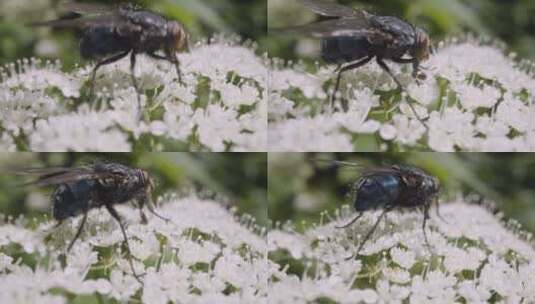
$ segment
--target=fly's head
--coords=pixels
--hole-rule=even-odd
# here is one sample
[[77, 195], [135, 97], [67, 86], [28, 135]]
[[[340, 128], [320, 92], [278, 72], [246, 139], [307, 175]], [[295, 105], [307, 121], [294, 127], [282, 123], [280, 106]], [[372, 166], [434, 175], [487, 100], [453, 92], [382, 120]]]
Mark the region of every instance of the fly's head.
[[416, 28], [416, 40], [411, 51], [410, 50], [411, 55], [415, 58], [420, 62], [428, 60], [433, 51], [432, 43], [430, 38], [426, 31], [420, 28]]
[[167, 51], [172, 54], [182, 52], [189, 49], [188, 42], [188, 35], [184, 28], [178, 22], [174, 21], [169, 21], [167, 25], [167, 32], [168, 40]]
[[429, 175], [425, 175], [422, 181], [421, 187], [424, 189], [422, 189], [427, 195], [432, 196], [437, 196], [439, 193], [441, 188], [439, 179], [437, 177]]

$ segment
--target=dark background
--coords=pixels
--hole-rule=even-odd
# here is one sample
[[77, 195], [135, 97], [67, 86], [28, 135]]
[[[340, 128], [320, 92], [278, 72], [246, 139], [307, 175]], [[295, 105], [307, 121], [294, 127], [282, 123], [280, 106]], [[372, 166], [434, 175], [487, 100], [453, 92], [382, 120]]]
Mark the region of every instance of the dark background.
[[[496, 38], [506, 43], [509, 51], [517, 52], [523, 58], [535, 59], [535, 1], [531, 0], [336, 0], [340, 3], [357, 8], [362, 8], [376, 14], [396, 16], [408, 21], [427, 30], [434, 41], [439, 41], [446, 37], [454, 36], [469, 32], [478, 35]], [[268, 22], [271, 29], [304, 24], [317, 20], [317, 16], [303, 8], [296, 0], [268, 0]], [[270, 35], [269, 51], [271, 56], [286, 58], [300, 58], [303, 56], [296, 53], [296, 49], [298, 40], [291, 37], [278, 35]]]
[[[0, 3], [0, 65], [15, 61], [17, 59], [34, 56], [41, 58], [60, 59], [65, 68], [71, 68], [80, 61], [77, 38], [71, 31], [27, 27], [25, 24], [37, 21], [50, 20], [66, 14], [61, 8], [61, 3], [69, 0], [1, 0], [4, 4]], [[182, 23], [190, 34], [193, 42], [211, 37], [214, 33], [227, 33], [238, 34], [244, 39], [250, 39], [262, 43], [266, 36], [267, 13], [266, 0], [145, 0], [123, 1], [82, 1], [72, 1], [73, 2], [119, 4], [125, 2], [138, 4], [145, 8], [153, 10]], [[51, 46], [57, 51], [39, 51], [43, 45]]]
[[268, 202], [270, 220], [277, 222], [291, 221], [299, 227], [303, 221], [307, 223], [303, 228], [307, 225], [319, 222], [322, 210], [331, 212], [345, 204], [353, 204], [349, 196], [351, 187], [362, 171], [357, 168], [345, 166], [337, 166], [325, 161], [318, 161], [314, 159], [350, 161], [364, 167], [399, 164], [410, 164], [421, 168], [440, 179], [442, 187], [441, 201], [454, 200], [458, 193], [464, 196], [473, 195], [469, 203], [476, 203], [480, 196], [489, 201], [495, 201], [497, 209], [503, 212], [507, 218], [514, 219], [522, 223], [527, 230], [535, 233], [535, 154], [528, 153], [360, 153], [270, 153], [269, 158]]
[[[155, 199], [159, 196], [168, 192], [185, 193], [192, 191], [198, 192], [203, 198], [214, 198], [227, 207], [237, 207], [239, 214], [249, 214], [256, 218], [257, 222], [263, 226], [267, 225], [267, 196], [266, 192], [267, 178], [266, 172], [267, 164], [267, 153], [102, 153], [0, 153], [0, 163], [3, 173], [0, 177], [0, 213], [15, 216], [22, 214], [32, 217], [41, 218], [45, 216], [51, 216], [51, 205], [48, 198], [54, 188], [50, 187], [45, 188], [25, 187], [20, 185], [33, 179], [29, 177], [15, 174], [16, 168], [59, 166], [76, 166], [90, 164], [96, 161], [109, 161], [118, 162], [129, 166], [148, 170], [156, 181]], [[31, 194], [40, 194], [40, 200], [46, 200], [36, 208], [31, 202]]]

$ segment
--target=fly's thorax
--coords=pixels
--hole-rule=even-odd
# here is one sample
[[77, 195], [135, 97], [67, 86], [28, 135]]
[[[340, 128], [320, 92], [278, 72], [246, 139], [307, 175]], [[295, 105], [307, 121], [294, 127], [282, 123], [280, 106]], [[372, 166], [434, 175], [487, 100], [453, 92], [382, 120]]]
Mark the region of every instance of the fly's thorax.
[[167, 28], [168, 44], [167, 48], [169, 52], [173, 52], [174, 53], [178, 52], [182, 52], [189, 49], [188, 40], [188, 35], [183, 26], [178, 23], [179, 22], [173, 21], [169, 21], [167, 24]]

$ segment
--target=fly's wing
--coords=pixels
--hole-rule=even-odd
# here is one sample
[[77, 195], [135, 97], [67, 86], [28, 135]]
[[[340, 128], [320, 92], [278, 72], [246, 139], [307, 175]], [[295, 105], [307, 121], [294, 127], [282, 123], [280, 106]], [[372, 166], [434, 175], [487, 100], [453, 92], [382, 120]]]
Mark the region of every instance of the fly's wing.
[[62, 19], [31, 23], [30, 26], [48, 26], [52, 27], [73, 28], [85, 28], [90, 26], [99, 25], [113, 25], [117, 24], [120, 19], [112, 15], [104, 15], [100, 16], [82, 17], [72, 19]]
[[69, 28], [86, 28], [90, 26], [115, 26], [127, 23], [127, 20], [121, 16], [117, 9], [113, 7], [104, 5], [88, 4], [69, 2], [63, 4], [62, 7], [67, 11], [80, 15], [82, 15], [74, 18], [65, 18], [41, 22], [30, 23], [30, 26], [45, 26]]
[[317, 14], [330, 17], [351, 17], [360, 14], [360, 11], [354, 10], [354, 9], [337, 3], [332, 1], [322, 0], [300, 0], [301, 3], [307, 8]]
[[315, 158], [311, 158], [310, 160], [317, 163], [323, 163], [331, 165], [339, 166], [354, 167], [358, 168], [362, 168], [362, 165], [352, 162], [335, 160], [327, 159]]
[[342, 37], [361, 37], [364, 35], [372, 33], [374, 29], [366, 18], [342, 18], [340, 19], [335, 19], [318, 22], [302, 26], [299, 26], [286, 29], [286, 31], [300, 33], [317, 38]]
[[109, 173], [105, 172], [97, 172], [90, 167], [68, 168], [57, 167], [53, 168], [39, 168], [25, 169], [20, 171], [21, 174], [38, 175], [36, 180], [25, 184], [25, 185], [44, 186], [56, 185], [84, 180], [103, 179], [109, 177]]
[[366, 171], [362, 173], [361, 178], [366, 177], [377, 174], [393, 174], [398, 176], [402, 175], [398, 167], [394, 166], [389, 166], [391, 167], [383, 167], [369, 168], [365, 170]]
[[61, 4], [61, 7], [66, 11], [72, 12], [80, 14], [103, 14], [111, 12], [117, 9], [109, 5], [99, 4], [80, 3], [74, 2], [66, 2]]

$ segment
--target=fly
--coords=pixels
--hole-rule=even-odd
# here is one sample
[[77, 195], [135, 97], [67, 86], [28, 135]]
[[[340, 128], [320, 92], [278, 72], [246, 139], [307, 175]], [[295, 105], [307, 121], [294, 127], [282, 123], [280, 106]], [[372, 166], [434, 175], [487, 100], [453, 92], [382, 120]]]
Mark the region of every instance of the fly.
[[[433, 51], [431, 41], [425, 30], [408, 23], [396, 17], [375, 15], [363, 10], [358, 10], [332, 2], [320, 0], [299, 0], [305, 7], [315, 13], [330, 18], [327, 20], [293, 28], [293, 30], [321, 39], [321, 51], [322, 57], [327, 63], [338, 65], [334, 89], [330, 97], [330, 103], [332, 108], [338, 91], [342, 73], [362, 67], [374, 59], [377, 63], [395, 82], [402, 91], [404, 87], [385, 62], [387, 60], [402, 64], [412, 64], [413, 69], [412, 76], [417, 79], [420, 62], [427, 60]], [[426, 127], [409, 101], [409, 105], [419, 121]]]
[[[94, 86], [97, 70], [102, 66], [116, 62], [130, 54], [130, 62], [131, 78], [137, 94], [138, 114], [141, 114], [141, 100], [139, 86], [134, 74], [137, 54], [146, 54], [154, 59], [168, 61], [175, 65], [178, 81], [182, 82], [179, 61], [176, 54], [188, 49], [188, 36], [182, 25], [175, 21], [171, 21], [160, 15], [148, 10], [139, 9], [129, 4], [113, 7], [105, 5], [74, 3], [66, 3], [63, 8], [71, 13], [71, 17], [56, 20], [33, 23], [32, 26], [48, 26], [60, 28], [72, 28], [82, 30], [82, 34], [80, 42], [80, 52], [83, 57], [97, 62], [92, 71], [89, 96], [91, 100], [94, 93]], [[163, 55], [157, 53], [163, 50]]]
[[128, 253], [128, 260], [134, 276], [139, 280], [139, 276], [135, 272], [132, 261], [130, 248], [126, 231], [119, 214], [115, 208], [116, 205], [126, 203], [130, 201], [136, 201], [139, 209], [142, 223], [146, 223], [147, 219], [143, 211], [144, 206], [147, 206], [148, 210], [156, 216], [164, 220], [169, 221], [155, 212], [152, 201], [152, 192], [154, 188], [153, 180], [147, 171], [128, 167], [117, 163], [96, 163], [96, 164], [72, 168], [55, 167], [51, 168], [38, 168], [22, 170], [21, 173], [37, 176], [36, 180], [26, 184], [37, 186], [56, 186], [52, 195], [53, 207], [53, 217], [58, 223], [56, 227], [62, 224], [64, 220], [82, 215], [82, 221], [74, 237], [67, 247], [67, 252], [71, 250], [76, 240], [80, 237], [87, 219], [88, 212], [92, 209], [105, 207], [110, 214], [119, 224]]

